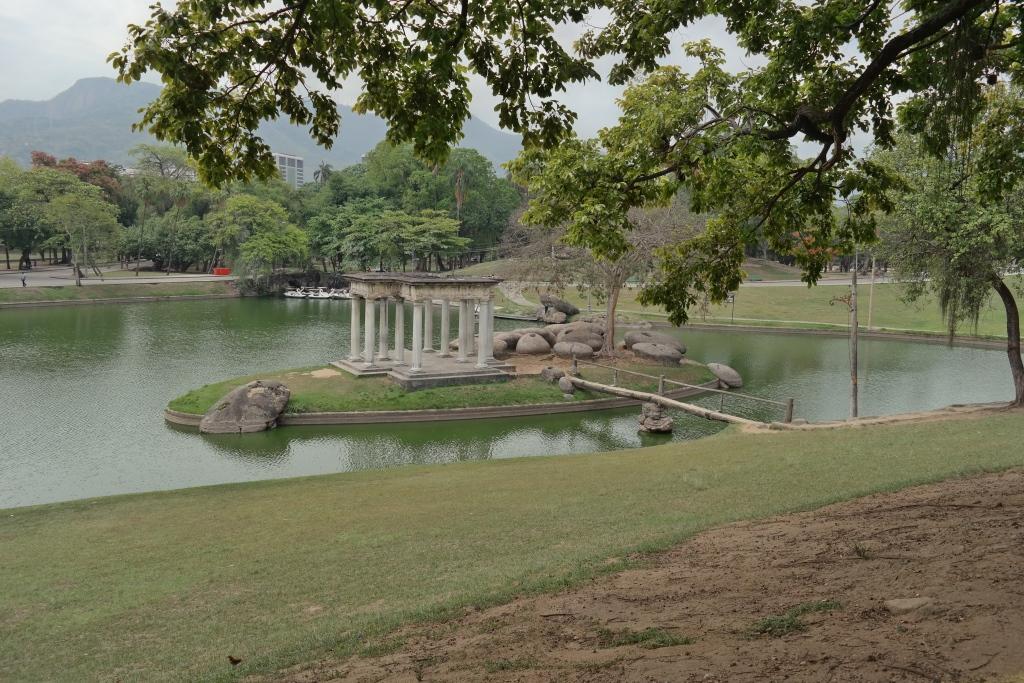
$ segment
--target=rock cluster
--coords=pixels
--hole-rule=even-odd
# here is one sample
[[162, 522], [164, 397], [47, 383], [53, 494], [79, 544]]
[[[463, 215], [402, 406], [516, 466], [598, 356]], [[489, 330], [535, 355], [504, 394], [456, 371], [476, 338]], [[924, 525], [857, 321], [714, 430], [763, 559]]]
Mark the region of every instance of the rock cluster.
[[[565, 323], [553, 323], [548, 325], [497, 332], [493, 338], [504, 343], [508, 353], [523, 355], [554, 355], [568, 360], [574, 356], [580, 359], [590, 359], [605, 347], [606, 328], [603, 317], [592, 317]], [[670, 335], [646, 330], [630, 331], [625, 337], [625, 343], [617, 347], [630, 350], [639, 358], [672, 367], [685, 362], [686, 347], [681, 341]], [[544, 301], [552, 305], [560, 300], [545, 296]], [[570, 303], [565, 305], [576, 311]]]
[[646, 402], [642, 404], [642, 409], [639, 421], [639, 428], [641, 432], [658, 433], [667, 433], [672, 431], [673, 425], [673, 419], [667, 415], [661, 405], [653, 402]]
[[256, 380], [233, 390], [221, 399], [205, 414], [200, 423], [200, 433], [243, 433], [263, 431], [275, 427], [290, 398], [290, 390], [280, 382], [264, 380]]

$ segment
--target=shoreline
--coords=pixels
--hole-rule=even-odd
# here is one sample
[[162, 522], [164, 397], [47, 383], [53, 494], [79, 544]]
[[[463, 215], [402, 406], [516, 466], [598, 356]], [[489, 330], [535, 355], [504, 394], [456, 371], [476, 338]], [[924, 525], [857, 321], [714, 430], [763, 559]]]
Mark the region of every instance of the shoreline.
[[[638, 400], [626, 398], [608, 398], [559, 403], [545, 403], [499, 406], [477, 406], [462, 408], [382, 411], [352, 411], [301, 413], [282, 413], [277, 427], [296, 426], [352, 425], [390, 423], [407, 423], [480, 419], [490, 419], [607, 410], [628, 407], [642, 402]], [[202, 415], [165, 408], [164, 413], [165, 421], [180, 426], [198, 428]], [[719, 383], [717, 379], [698, 385], [701, 389], [685, 388], [666, 392], [665, 396], [672, 398], [681, 398], [703, 394], [703, 389], [716, 388]]]
[[0, 302], [0, 309], [14, 309], [101, 304], [114, 304], [147, 303], [166, 301], [185, 301], [242, 298], [241, 294], [236, 293], [232, 294], [157, 295], [130, 297], [79, 299], [27, 301], [23, 302]]
[[[799, 327], [704, 323], [690, 323], [682, 327], [677, 327], [665, 322], [650, 321], [653, 329], [667, 329], [684, 331], [727, 331], [787, 335], [806, 335], [839, 338], [849, 338], [849, 329], [831, 329]], [[900, 341], [990, 349], [1006, 350], [1006, 340], [972, 336], [955, 336], [951, 343], [946, 335], [927, 331], [913, 332], [900, 332], [880, 330], [868, 330], [861, 328], [858, 333], [858, 337], [880, 340]]]

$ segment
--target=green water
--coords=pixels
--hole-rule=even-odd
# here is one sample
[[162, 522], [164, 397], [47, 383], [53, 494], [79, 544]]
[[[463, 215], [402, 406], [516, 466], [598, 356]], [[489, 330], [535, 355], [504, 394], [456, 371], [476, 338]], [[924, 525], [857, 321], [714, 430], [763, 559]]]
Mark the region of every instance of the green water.
[[[235, 299], [0, 311], [0, 380], [5, 404], [0, 415], [0, 508], [103, 495], [421, 463], [610, 450], [698, 437], [718, 430], [718, 424], [679, 415], [673, 436], [640, 436], [636, 430], [637, 409], [513, 419], [422, 424], [287, 428], [254, 435], [203, 436], [165, 424], [161, 413], [168, 400], [203, 383], [266, 370], [324, 363], [348, 354], [349, 302]], [[847, 412], [846, 342], [841, 339], [682, 331], [694, 359], [732, 364], [748, 379], [747, 391], [769, 397], [795, 396], [798, 415], [812, 419], [842, 418]], [[936, 407], [956, 402], [1007, 399], [1011, 392], [1003, 352], [872, 340], [863, 344], [863, 415]], [[733, 411], [764, 418], [776, 415], [729, 401]], [[516, 327], [517, 323], [499, 321], [498, 329]]]

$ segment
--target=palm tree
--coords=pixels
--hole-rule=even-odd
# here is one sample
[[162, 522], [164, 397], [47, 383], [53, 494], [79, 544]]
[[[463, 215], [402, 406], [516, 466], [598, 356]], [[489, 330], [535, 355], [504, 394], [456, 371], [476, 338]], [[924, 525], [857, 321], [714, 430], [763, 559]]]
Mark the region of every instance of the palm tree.
[[333, 171], [333, 167], [329, 164], [323, 161], [321, 161], [318, 167], [314, 172], [314, 179], [319, 185], [325, 184]]

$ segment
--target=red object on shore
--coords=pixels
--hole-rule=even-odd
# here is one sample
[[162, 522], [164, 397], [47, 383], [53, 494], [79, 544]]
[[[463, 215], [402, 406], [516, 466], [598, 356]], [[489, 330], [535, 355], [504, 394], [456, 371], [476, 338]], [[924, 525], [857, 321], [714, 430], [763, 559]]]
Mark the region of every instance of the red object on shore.
[[213, 275], [223, 276], [231, 274], [231, 269], [223, 267], [217, 267], [213, 269]]

